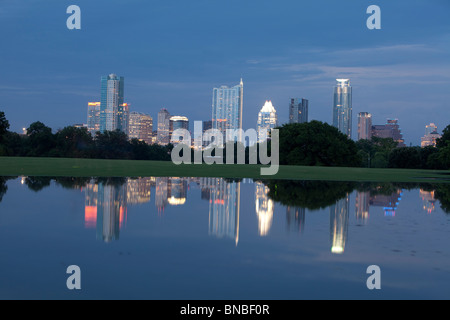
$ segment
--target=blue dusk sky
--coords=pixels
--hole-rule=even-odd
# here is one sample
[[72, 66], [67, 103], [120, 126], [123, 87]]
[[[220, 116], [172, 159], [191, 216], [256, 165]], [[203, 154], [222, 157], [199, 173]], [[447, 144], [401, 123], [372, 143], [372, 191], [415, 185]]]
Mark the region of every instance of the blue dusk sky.
[[[235, 86], [242, 76], [244, 83], [244, 128], [255, 127], [258, 113], [266, 100], [271, 100], [278, 112], [280, 123], [288, 122], [288, 106], [290, 97], [304, 97], [310, 100], [309, 118], [332, 123], [333, 88], [336, 78], [349, 78], [353, 87], [353, 138], [357, 137], [357, 113], [364, 111], [372, 113], [374, 124], [384, 124], [387, 118], [398, 118], [407, 144], [418, 145], [428, 123], [435, 122], [441, 132], [450, 122], [450, 0], [321, 0], [313, 1], [287, 0], [181, 0], [0, 0], [0, 110], [5, 112], [14, 132], [38, 120], [55, 129], [86, 121], [87, 102], [100, 100], [100, 76], [112, 73], [125, 77], [125, 100], [131, 104], [131, 110], [150, 114], [156, 122], [157, 112], [164, 106], [172, 115], [185, 115], [191, 120], [210, 120], [211, 114], [212, 88], [222, 85]], [[382, 30], [370, 30], [366, 27], [367, 7], [374, 4], [381, 8]], [[67, 30], [67, 7], [74, 4], [81, 8], [81, 30]]]

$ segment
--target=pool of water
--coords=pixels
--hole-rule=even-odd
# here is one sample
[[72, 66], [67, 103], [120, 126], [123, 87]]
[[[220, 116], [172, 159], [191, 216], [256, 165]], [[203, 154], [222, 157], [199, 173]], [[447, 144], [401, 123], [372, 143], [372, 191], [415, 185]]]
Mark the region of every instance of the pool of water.
[[[208, 178], [128, 178], [90, 179], [19, 177], [0, 180], [0, 299], [272, 299], [450, 299], [450, 215], [448, 211], [448, 185], [412, 185], [367, 183], [363, 184], [323, 182], [265, 182]], [[72, 265], [80, 266], [81, 274], [81, 290], [68, 290], [66, 283], [68, 277], [67, 268]], [[368, 290], [366, 283], [368, 278], [367, 267], [378, 265], [381, 271], [381, 290]]]

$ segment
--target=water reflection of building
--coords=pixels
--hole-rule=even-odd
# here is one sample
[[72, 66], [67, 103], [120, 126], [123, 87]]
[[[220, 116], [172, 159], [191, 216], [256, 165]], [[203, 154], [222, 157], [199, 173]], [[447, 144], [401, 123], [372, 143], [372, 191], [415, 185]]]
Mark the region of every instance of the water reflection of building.
[[423, 209], [429, 214], [431, 214], [434, 210], [435, 212], [435, 201], [436, 203], [435, 195], [435, 191], [426, 191], [422, 189], [420, 189], [420, 196], [423, 202]]
[[268, 196], [269, 188], [261, 182], [255, 182], [255, 208], [259, 223], [258, 224], [258, 230], [260, 236], [266, 236], [269, 232], [272, 225], [274, 206], [273, 202]]
[[132, 205], [145, 203], [150, 201], [150, 191], [153, 184], [153, 178], [140, 178], [138, 179], [128, 179], [125, 181], [102, 181], [98, 182], [92, 181], [85, 187], [85, 228], [97, 228], [97, 238], [107, 242], [114, 240], [118, 240], [120, 231], [126, 223], [127, 215], [127, 205]]
[[305, 214], [306, 210], [305, 208], [295, 207], [289, 207], [289, 205], [286, 209], [286, 214], [287, 224], [288, 230], [294, 229], [298, 232], [302, 232], [304, 228], [305, 222]]
[[344, 253], [347, 236], [348, 228], [350, 197], [348, 193], [345, 198], [340, 200], [334, 205], [330, 207], [330, 233], [332, 245], [331, 251], [335, 254], [340, 254]]
[[228, 182], [221, 178], [212, 178], [211, 183], [209, 204], [209, 234], [219, 237], [226, 237], [234, 239], [237, 246], [239, 239], [239, 225], [240, 203], [240, 182]]
[[126, 222], [127, 206], [126, 184], [121, 185], [98, 182], [97, 215], [97, 239], [101, 239], [105, 242], [109, 242], [113, 240], [118, 240], [120, 230]]
[[167, 200], [168, 192], [168, 182], [169, 178], [167, 177], [158, 177], [157, 179], [156, 177], [155, 188], [155, 204], [157, 208], [159, 213], [163, 212], [168, 202]]
[[357, 220], [362, 222], [366, 222], [369, 217], [370, 192], [369, 191], [366, 191], [362, 192], [357, 192], [356, 197], [356, 218]]
[[168, 197], [167, 202], [171, 205], [181, 205], [185, 204], [187, 195], [187, 190], [188, 182], [186, 178], [169, 178], [168, 185]]
[[376, 194], [378, 195], [371, 196], [370, 201], [370, 206], [382, 207], [384, 208], [385, 216], [395, 216], [397, 208], [401, 199], [403, 192], [401, 189], [398, 189], [395, 191], [390, 195]]
[[127, 179], [127, 203], [130, 205], [140, 204], [149, 202], [151, 199], [151, 194], [152, 178], [146, 177], [145, 178], [133, 179]]

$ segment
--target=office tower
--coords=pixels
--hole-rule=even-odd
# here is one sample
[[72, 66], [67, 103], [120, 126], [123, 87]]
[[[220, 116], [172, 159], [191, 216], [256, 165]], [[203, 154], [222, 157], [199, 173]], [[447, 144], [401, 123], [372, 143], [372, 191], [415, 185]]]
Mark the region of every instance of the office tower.
[[220, 238], [225, 237], [234, 239], [237, 247], [239, 239], [240, 192], [240, 182], [228, 182], [222, 178], [214, 178], [210, 191], [209, 210], [209, 234]]
[[[240, 84], [231, 88], [224, 86], [213, 89], [212, 110], [212, 128], [220, 130], [224, 135], [227, 129], [242, 129], [243, 99], [243, 82], [241, 78]], [[243, 138], [239, 136], [238, 138], [240, 142]]]
[[382, 138], [391, 138], [398, 143], [398, 147], [404, 147], [406, 146], [399, 126], [398, 121], [397, 119], [388, 119], [386, 124], [384, 125], [373, 125], [372, 128], [372, 136]]
[[332, 253], [336, 254], [340, 254], [344, 253], [348, 230], [349, 214], [349, 210], [350, 196], [348, 193], [347, 196], [339, 201], [334, 205], [330, 207], [330, 233], [332, 245]]
[[432, 124], [426, 126], [425, 135], [425, 136], [421, 138], [421, 147], [433, 146], [436, 147], [436, 140], [442, 137], [441, 136], [437, 131], [438, 130], [437, 126], [433, 123], [430, 123]]
[[128, 135], [129, 139], [137, 139], [144, 142], [148, 144], [152, 144], [153, 134], [153, 120], [151, 116], [141, 113], [135, 112], [131, 112], [129, 118], [129, 128]]
[[273, 106], [271, 101], [266, 101], [264, 105], [260, 111], [258, 115], [257, 127], [258, 133], [258, 143], [264, 142], [270, 135], [270, 131], [278, 126], [277, 114], [275, 109]]
[[[187, 117], [181, 116], [171, 116], [169, 120], [169, 133], [170, 139], [172, 144], [177, 144], [181, 142], [181, 141], [178, 136], [173, 142], [172, 140], [172, 136], [173, 132], [179, 129], [183, 129], [189, 131], [189, 120]], [[190, 140], [189, 142], [184, 142], [190, 145], [192, 145], [191, 144]]]
[[108, 76], [103, 76], [101, 79], [101, 95], [100, 118], [100, 132], [120, 130], [121, 131], [126, 132], [127, 120], [128, 105], [124, 104], [124, 77], [119, 77], [113, 73]]
[[92, 136], [95, 136], [96, 132], [100, 131], [100, 109], [101, 103], [99, 102], [89, 102], [88, 105], [88, 115], [87, 122], [88, 132], [90, 132]]
[[366, 112], [360, 112], [358, 115], [358, 140], [364, 139], [369, 140], [371, 139], [372, 135], [372, 116], [370, 113]]
[[269, 188], [261, 182], [255, 182], [255, 209], [258, 219], [258, 231], [260, 236], [266, 236], [269, 232], [272, 225], [273, 216], [274, 210], [274, 205], [273, 200], [268, 197]]
[[208, 121], [203, 121], [203, 127], [202, 129], [203, 133], [204, 133], [209, 130], [212, 129], [212, 121], [210, 120]]
[[158, 115], [157, 134], [157, 143], [161, 145], [167, 145], [170, 141], [170, 113], [164, 108], [159, 111]]
[[337, 79], [337, 84], [334, 90], [333, 122], [333, 126], [346, 135], [347, 135], [350, 140], [352, 136], [352, 88], [350, 85], [350, 79]]
[[289, 110], [289, 122], [290, 124], [297, 123], [307, 123], [308, 121], [308, 106], [309, 102], [307, 99], [301, 98], [303, 99], [297, 98], [292, 98], [290, 103]]

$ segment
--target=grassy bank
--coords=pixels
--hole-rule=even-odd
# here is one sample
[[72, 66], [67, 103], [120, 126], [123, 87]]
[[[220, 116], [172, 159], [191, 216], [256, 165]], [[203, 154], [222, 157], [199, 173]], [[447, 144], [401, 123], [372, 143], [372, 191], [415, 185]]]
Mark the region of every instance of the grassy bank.
[[145, 161], [121, 160], [75, 159], [47, 158], [24, 158], [0, 157], [0, 176], [58, 176], [81, 177], [133, 177], [156, 176], [183, 177], [212, 177], [245, 178], [281, 179], [304, 180], [366, 181], [393, 182], [433, 182], [450, 183], [450, 171], [413, 170], [401, 169], [378, 169], [356, 168], [281, 166], [277, 175], [273, 176], [260, 176], [260, 166], [256, 165], [175, 165], [171, 162]]

